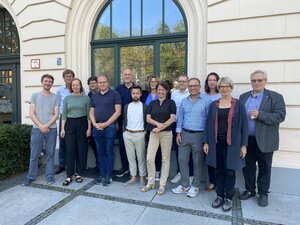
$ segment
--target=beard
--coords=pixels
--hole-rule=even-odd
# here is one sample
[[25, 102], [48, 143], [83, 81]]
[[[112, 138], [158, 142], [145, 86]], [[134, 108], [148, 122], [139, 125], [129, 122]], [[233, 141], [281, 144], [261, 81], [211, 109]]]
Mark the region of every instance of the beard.
[[140, 99], [141, 98], [132, 98], [133, 102], [138, 102]]

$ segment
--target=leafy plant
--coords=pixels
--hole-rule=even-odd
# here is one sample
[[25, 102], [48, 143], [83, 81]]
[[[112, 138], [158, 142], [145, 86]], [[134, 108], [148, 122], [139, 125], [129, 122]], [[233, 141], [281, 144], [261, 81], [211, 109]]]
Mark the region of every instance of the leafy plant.
[[30, 153], [30, 138], [32, 126], [23, 124], [0, 124], [0, 181], [10, 176], [27, 170], [29, 161]]

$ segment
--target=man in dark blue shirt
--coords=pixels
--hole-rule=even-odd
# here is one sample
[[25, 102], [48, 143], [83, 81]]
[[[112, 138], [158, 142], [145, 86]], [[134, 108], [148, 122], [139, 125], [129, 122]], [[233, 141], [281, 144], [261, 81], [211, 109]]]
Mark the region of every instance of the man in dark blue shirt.
[[104, 75], [100, 75], [97, 79], [99, 91], [92, 95], [91, 100], [90, 119], [92, 123], [93, 127], [93, 136], [95, 140], [97, 148], [99, 165], [100, 175], [97, 181], [98, 184], [103, 183], [103, 186], [107, 186], [110, 182], [112, 177], [112, 173], [114, 161], [114, 142], [116, 131], [116, 121], [121, 113], [121, 98], [119, 93], [109, 88], [109, 82], [108, 77]]
[[119, 148], [121, 160], [122, 168], [117, 172], [116, 176], [121, 177], [125, 174], [127, 174], [129, 168], [128, 161], [125, 148], [122, 129], [123, 114], [124, 106], [132, 102], [132, 99], [130, 89], [134, 84], [133, 81], [133, 71], [129, 68], [128, 68], [124, 70], [122, 74], [122, 78], [124, 83], [117, 86], [115, 90], [120, 94], [122, 101], [122, 106], [121, 115], [118, 119], [118, 124], [119, 128], [118, 130]]

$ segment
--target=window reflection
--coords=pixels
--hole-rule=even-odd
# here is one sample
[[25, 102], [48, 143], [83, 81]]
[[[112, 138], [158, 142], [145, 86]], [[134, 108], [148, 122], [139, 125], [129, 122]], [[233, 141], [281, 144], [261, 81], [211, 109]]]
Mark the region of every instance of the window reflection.
[[169, 28], [168, 29], [169, 33], [181, 32], [185, 32], [185, 26], [183, 18], [180, 11], [176, 5], [172, 0], [165, 0], [165, 26]]
[[103, 75], [107, 75], [110, 79], [110, 86], [112, 86], [115, 84], [114, 73], [114, 49], [112, 48], [99, 48], [94, 50], [95, 61], [94, 63], [95, 67], [93, 76], [94, 75], [97, 76], [102, 74]]
[[130, 35], [130, 1], [128, 0], [115, 0], [113, 1], [112, 2], [112, 6], [113, 10], [112, 15], [112, 28], [113, 32], [117, 38], [124, 37], [129, 37]]
[[153, 74], [153, 45], [143, 45], [143, 46], [121, 47], [121, 73], [124, 69], [128, 68], [132, 68], [134, 73], [134, 82], [144, 88], [146, 87], [147, 79], [148, 76]]
[[107, 7], [103, 12], [96, 26], [96, 28], [94, 34], [94, 39], [107, 39], [111, 37], [110, 32], [110, 7]]
[[16, 25], [13, 19], [6, 9], [0, 9], [0, 54], [18, 54], [19, 52], [19, 40]]
[[185, 69], [186, 44], [185, 42], [176, 42], [172, 43], [164, 43], [160, 45], [160, 76], [162, 80], [172, 80], [176, 79], [179, 75], [184, 73]]
[[132, 36], [140, 36], [141, 34], [141, 0], [132, 0], [132, 29]]
[[157, 34], [161, 34], [163, 33], [162, 30], [162, 1], [160, 0], [144, 0], [143, 3], [143, 35]]

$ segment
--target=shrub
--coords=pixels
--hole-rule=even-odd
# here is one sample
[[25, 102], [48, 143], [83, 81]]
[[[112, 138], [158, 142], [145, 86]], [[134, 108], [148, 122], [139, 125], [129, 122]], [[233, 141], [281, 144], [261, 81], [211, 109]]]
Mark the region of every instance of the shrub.
[[32, 126], [23, 124], [0, 124], [0, 180], [2, 180], [13, 175], [27, 170], [28, 168], [30, 153], [30, 140], [31, 130]]

